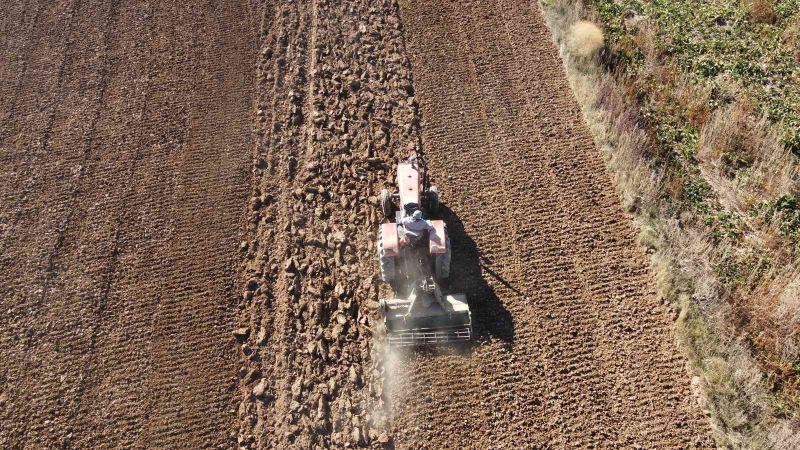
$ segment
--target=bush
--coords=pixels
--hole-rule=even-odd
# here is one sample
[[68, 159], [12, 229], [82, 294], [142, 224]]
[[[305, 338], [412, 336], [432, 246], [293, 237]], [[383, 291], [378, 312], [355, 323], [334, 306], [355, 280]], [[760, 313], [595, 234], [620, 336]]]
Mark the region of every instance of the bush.
[[588, 58], [594, 56], [603, 47], [604, 39], [603, 33], [596, 25], [591, 22], [585, 21], [579, 21], [573, 25], [570, 29], [567, 41], [567, 45], [571, 53], [580, 57]]

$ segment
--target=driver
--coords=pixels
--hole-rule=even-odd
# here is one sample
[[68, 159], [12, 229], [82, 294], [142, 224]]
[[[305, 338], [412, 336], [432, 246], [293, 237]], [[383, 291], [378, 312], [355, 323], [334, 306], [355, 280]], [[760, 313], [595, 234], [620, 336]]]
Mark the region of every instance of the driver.
[[404, 217], [401, 221], [401, 225], [402, 225], [406, 235], [410, 237], [412, 241], [416, 241], [426, 233], [434, 228], [431, 222], [423, 218], [422, 210], [417, 209], [409, 216]]

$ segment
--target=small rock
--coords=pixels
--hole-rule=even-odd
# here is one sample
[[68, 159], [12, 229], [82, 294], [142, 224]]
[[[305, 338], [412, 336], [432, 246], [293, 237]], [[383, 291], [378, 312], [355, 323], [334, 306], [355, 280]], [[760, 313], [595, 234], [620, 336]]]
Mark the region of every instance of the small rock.
[[302, 384], [303, 380], [301, 376], [292, 384], [291, 388], [292, 396], [297, 397], [301, 394], [302, 390]]
[[328, 405], [327, 401], [324, 396], [320, 396], [317, 404], [317, 408], [316, 419], [322, 419], [327, 418], [328, 414]]
[[315, 238], [308, 238], [310, 239], [306, 239], [305, 244], [309, 246], [322, 247], [324, 246], [323, 242], [319, 239]]
[[332, 236], [335, 242], [343, 244], [347, 242], [347, 238], [343, 232], [340, 231], [335, 233]]
[[264, 397], [266, 393], [267, 389], [267, 383], [266, 379], [261, 379], [259, 383], [253, 388], [252, 392], [255, 397], [260, 398]]
[[257, 339], [257, 343], [258, 345], [262, 345], [266, 342], [267, 338], [267, 332], [265, 328], [261, 328], [258, 334]]

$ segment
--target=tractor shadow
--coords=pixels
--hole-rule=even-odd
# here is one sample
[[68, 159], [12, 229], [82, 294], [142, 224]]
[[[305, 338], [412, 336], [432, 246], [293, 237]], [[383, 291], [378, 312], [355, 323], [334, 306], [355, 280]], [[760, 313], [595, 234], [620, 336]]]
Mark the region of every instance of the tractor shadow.
[[514, 292], [521, 295], [521, 292], [501, 277], [499, 273], [492, 269], [490, 260], [482, 255], [477, 243], [468, 235], [461, 220], [456, 213], [445, 205], [440, 205], [439, 216], [446, 224], [452, 247], [451, 274], [449, 291], [466, 293], [472, 316], [475, 346], [491, 340], [499, 340], [509, 347], [513, 346], [515, 331], [511, 314], [503, 305], [492, 286], [487, 283], [487, 278], [492, 278]]

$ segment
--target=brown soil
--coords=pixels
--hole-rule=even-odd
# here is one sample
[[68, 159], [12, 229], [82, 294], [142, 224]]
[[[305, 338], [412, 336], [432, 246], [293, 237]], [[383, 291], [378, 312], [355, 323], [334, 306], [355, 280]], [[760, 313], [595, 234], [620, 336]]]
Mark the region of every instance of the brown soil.
[[[662, 448], [711, 447], [708, 427], [688, 388], [688, 376], [672, 335], [671, 312], [653, 292], [653, 278], [570, 91], [536, 4], [507, 0], [452, 3], [429, 1], [278, 2], [253, 0], [212, 4], [157, 2], [21, 2], [6, 6], [0, 21], [0, 119], [0, 448], [106, 447], [215, 448], [438, 448], [627, 447]], [[395, 162], [421, 147], [442, 194], [454, 247], [454, 289], [468, 293], [479, 340], [469, 349], [384, 353], [375, 310], [380, 293], [373, 240], [380, 218], [376, 194], [391, 182]]]
[[559, 447], [604, 448], [612, 447], [679, 448], [710, 445], [705, 422], [697, 411], [687, 385], [685, 361], [678, 357], [667, 308], [653, 292], [653, 280], [601, 160], [575, 102], [538, 7], [522, 1], [500, 0], [434, 7], [432, 2], [401, 2], [417, 91], [424, 117], [422, 131], [433, 174], [447, 174], [437, 180], [445, 200], [466, 230], [455, 246], [474, 250], [478, 258], [467, 256], [462, 261], [479, 260], [485, 288], [473, 289], [482, 281], [464, 280], [465, 289], [473, 293], [478, 331], [491, 339], [466, 357], [414, 356], [402, 360], [395, 403], [398, 407], [394, 426], [398, 441], [426, 442], [433, 449], [458, 443], [483, 448]]
[[250, 161], [255, 36], [248, 5], [233, 4], [215, 9], [179, 2], [34, 1], [4, 6], [0, 31], [5, 52], [0, 90], [0, 222], [2, 226], [0, 256], [0, 448], [171, 447], [175, 448], [230, 447], [237, 383], [234, 370], [237, 356], [229, 335], [236, 312], [237, 248], [248, 188], [246, 180]]

